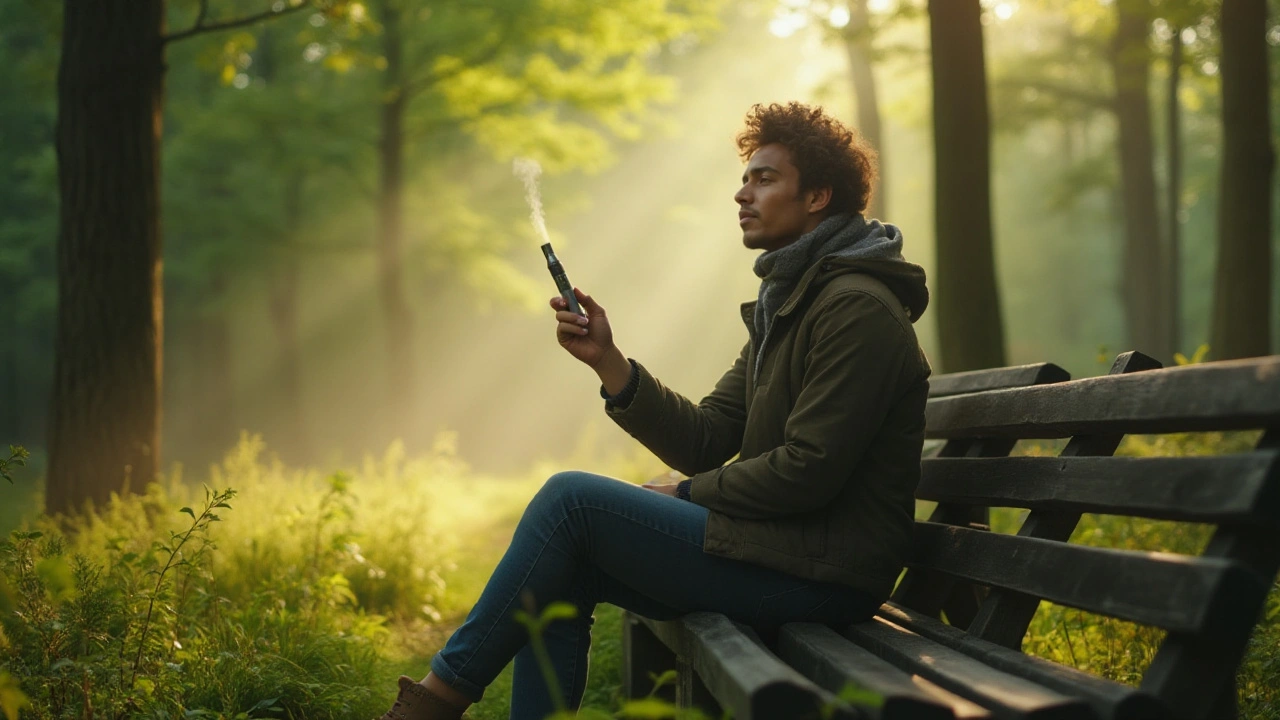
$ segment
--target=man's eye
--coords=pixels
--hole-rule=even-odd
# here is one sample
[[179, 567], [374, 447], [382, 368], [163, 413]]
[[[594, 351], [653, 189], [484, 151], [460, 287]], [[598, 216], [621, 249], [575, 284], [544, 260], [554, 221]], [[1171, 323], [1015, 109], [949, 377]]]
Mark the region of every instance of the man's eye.
[[770, 182], [770, 178], [764, 177], [763, 177], [759, 179], [759, 183], [762, 184], [766, 184]]

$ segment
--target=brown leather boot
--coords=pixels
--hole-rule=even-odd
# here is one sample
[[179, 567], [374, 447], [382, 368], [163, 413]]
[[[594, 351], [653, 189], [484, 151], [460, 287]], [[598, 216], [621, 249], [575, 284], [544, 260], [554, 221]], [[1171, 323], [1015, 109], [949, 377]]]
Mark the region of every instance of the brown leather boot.
[[381, 720], [460, 720], [464, 709], [456, 706], [440, 696], [406, 676], [401, 676], [398, 681], [399, 685], [399, 694], [392, 708], [382, 716]]

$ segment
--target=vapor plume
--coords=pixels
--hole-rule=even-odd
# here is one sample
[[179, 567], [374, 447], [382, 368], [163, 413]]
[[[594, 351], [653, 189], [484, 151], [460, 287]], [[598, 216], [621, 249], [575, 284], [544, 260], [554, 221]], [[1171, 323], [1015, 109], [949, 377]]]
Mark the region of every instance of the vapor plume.
[[531, 209], [531, 221], [535, 229], [544, 243], [550, 243], [547, 231], [538, 181], [543, 169], [537, 161], [527, 158], [515, 158], [513, 162], [513, 171], [524, 183], [526, 190], [526, 199]]

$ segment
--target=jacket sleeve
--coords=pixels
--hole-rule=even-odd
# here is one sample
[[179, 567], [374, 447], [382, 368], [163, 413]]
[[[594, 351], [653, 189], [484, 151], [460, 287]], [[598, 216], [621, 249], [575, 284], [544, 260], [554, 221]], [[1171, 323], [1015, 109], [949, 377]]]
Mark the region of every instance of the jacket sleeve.
[[812, 312], [814, 318], [802, 381], [796, 402], [785, 422], [784, 444], [759, 456], [701, 472], [691, 478], [691, 499], [697, 503], [730, 516], [747, 519], [766, 519], [815, 510], [827, 505], [842, 489], [891, 409], [912, 344], [907, 331], [877, 297], [859, 290], [833, 296]]
[[745, 369], [749, 342], [730, 369], [722, 376], [711, 393], [696, 405], [685, 397], [665, 387], [638, 362], [639, 382], [634, 398], [625, 408], [606, 408], [607, 415], [669, 466], [687, 475], [693, 475], [719, 466], [739, 452], [745, 426]]

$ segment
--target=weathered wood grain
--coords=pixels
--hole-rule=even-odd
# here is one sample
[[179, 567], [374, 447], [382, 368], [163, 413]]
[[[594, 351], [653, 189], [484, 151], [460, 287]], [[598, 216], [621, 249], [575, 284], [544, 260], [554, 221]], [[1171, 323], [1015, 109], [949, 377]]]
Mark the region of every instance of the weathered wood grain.
[[880, 720], [949, 720], [956, 716], [950, 704], [923, 690], [912, 680], [912, 676], [869, 652], [852, 644], [829, 627], [812, 623], [790, 623], [782, 627], [779, 636], [778, 655], [789, 665], [822, 687], [837, 694], [848, 685], [878, 695], [882, 702], [872, 715]]
[[1164, 553], [1150, 553], [1093, 548], [918, 521], [909, 563], [991, 586], [1008, 589], [1088, 611], [1180, 632], [1203, 632], [1212, 631], [1218, 599], [1240, 592], [1253, 593], [1266, 586], [1261, 577], [1231, 561], [1215, 558], [1200, 558]]
[[977, 392], [1062, 382], [1070, 379], [1070, 374], [1060, 366], [1050, 363], [1038, 363], [1017, 366], [944, 374], [930, 378], [929, 398], [944, 397]]
[[1260, 524], [1275, 523], [1280, 516], [1280, 452], [1267, 451], [1220, 456], [1131, 458], [1080, 457], [937, 458], [924, 460], [916, 498], [948, 503], [1084, 513], [1100, 513], [1157, 519], [1212, 523], [1250, 522]]
[[895, 624], [930, 640], [963, 653], [997, 669], [1026, 679], [1064, 694], [1086, 699], [1101, 718], [1109, 720], [1166, 720], [1172, 715], [1154, 697], [1135, 688], [1105, 679], [974, 637], [960, 629], [894, 604], [884, 604], [878, 614]]
[[1280, 425], [1280, 356], [1200, 364], [1129, 374], [1091, 378], [1046, 385], [930, 399], [926, 409], [926, 437], [943, 439], [969, 437], [1055, 438], [1086, 434], [1127, 433], [1158, 433], [1268, 428]]
[[740, 720], [819, 720], [824, 708], [829, 706], [832, 712], [827, 717], [839, 720], [856, 720], [860, 713], [787, 665], [767, 650], [752, 630], [716, 613], [695, 612], [673, 621], [643, 620], [663, 642], [689, 661], [691, 667], [714, 698]]
[[1079, 698], [1072, 698], [1020, 677], [998, 670], [960, 652], [922, 637], [879, 616], [869, 621], [848, 626], [841, 633], [855, 643], [908, 672], [917, 673], [944, 688], [990, 710], [996, 718], [1024, 718], [1028, 720], [1084, 720], [1097, 717], [1091, 706]]

